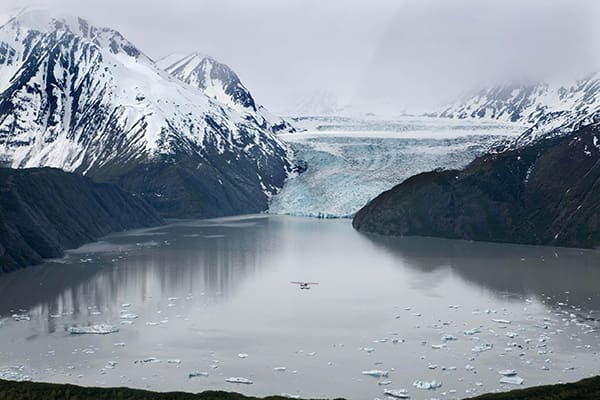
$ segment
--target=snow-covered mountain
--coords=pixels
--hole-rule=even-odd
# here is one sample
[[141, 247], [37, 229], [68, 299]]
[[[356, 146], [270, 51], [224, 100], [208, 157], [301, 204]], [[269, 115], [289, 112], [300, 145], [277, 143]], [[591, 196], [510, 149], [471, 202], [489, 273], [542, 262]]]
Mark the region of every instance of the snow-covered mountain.
[[43, 11], [29, 11], [11, 19], [0, 28], [0, 154], [4, 164], [15, 168], [49, 166], [82, 173], [98, 180], [117, 182], [128, 190], [143, 196], [168, 215], [200, 215], [207, 216], [259, 211], [266, 208], [270, 196], [279, 190], [292, 167], [287, 149], [269, 128], [166, 73], [137, 47], [113, 29], [95, 27], [82, 18], [53, 16]]
[[295, 106], [289, 113], [290, 115], [299, 116], [325, 116], [339, 114], [343, 109], [339, 104], [337, 97], [331, 92], [331, 91], [322, 88], [309, 93], [300, 99]]
[[526, 144], [543, 137], [554, 136], [570, 132], [582, 125], [588, 124], [598, 120], [600, 113], [600, 74], [596, 73], [567, 84], [555, 84], [543, 83], [531, 85], [520, 85], [516, 84], [504, 85], [482, 90], [475, 95], [461, 100], [437, 113], [440, 117], [464, 119], [484, 119], [515, 123], [527, 127], [526, 132], [514, 142], [512, 146]]
[[257, 104], [250, 91], [243, 85], [238, 76], [230, 67], [217, 61], [214, 58], [195, 53], [185, 55], [179, 54], [173, 54], [159, 60], [155, 63], [171, 75], [192, 86], [201, 90], [208, 96], [242, 114], [247, 119], [275, 133], [282, 132], [291, 133], [295, 131], [294, 127], [287, 121], [268, 112], [264, 107]]

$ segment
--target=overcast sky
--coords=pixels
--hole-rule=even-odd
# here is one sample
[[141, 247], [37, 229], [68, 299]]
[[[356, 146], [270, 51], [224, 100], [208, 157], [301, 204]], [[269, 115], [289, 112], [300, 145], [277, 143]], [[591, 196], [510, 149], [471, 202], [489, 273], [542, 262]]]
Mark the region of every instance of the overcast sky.
[[439, 105], [482, 85], [519, 79], [568, 79], [600, 69], [600, 1], [588, 0], [265, 0], [1, 0], [0, 12], [22, 7], [40, 7], [83, 16], [95, 24], [116, 28], [152, 58], [159, 58], [174, 52], [198, 51], [212, 56], [230, 65], [262, 104], [277, 112], [290, 111], [304, 97], [315, 91], [324, 89], [334, 94], [341, 104], [350, 104], [361, 110], [420, 111]]

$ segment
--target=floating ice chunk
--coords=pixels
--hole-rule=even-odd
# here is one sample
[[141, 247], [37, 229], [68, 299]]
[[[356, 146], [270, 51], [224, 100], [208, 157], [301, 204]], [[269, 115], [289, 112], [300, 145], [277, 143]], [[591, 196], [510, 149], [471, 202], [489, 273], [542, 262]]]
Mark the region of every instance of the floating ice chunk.
[[300, 399], [300, 396], [298, 395], [287, 393], [281, 393], [281, 396], [287, 398], [296, 399]]
[[115, 361], [108, 361], [107, 365], [104, 367], [107, 369], [114, 369], [117, 365], [118, 363]]
[[431, 347], [434, 349], [442, 349], [446, 347], [446, 344], [444, 343], [440, 344], [431, 345]]
[[487, 351], [492, 350], [493, 346], [492, 344], [485, 344], [483, 345], [479, 345], [472, 348], [472, 352], [477, 353], [479, 353]]
[[131, 304], [129, 303], [124, 303], [120, 306], [123, 308], [127, 308], [131, 306]]
[[460, 305], [449, 305], [448, 308], [455, 309], [461, 308], [460, 307]]
[[432, 381], [427, 381], [417, 380], [413, 382], [413, 386], [419, 389], [426, 390], [434, 390], [442, 386], [442, 383], [434, 380]]
[[373, 348], [368, 347], [364, 347], [361, 349], [368, 353], [371, 353], [375, 351], [375, 349]]
[[119, 332], [119, 329], [111, 325], [105, 324], [97, 324], [99, 325], [81, 326], [75, 326], [67, 328], [70, 334], [107, 334]]
[[243, 384], [253, 384], [253, 381], [249, 379], [242, 377], [231, 377], [226, 379], [226, 382], [232, 383]]
[[450, 341], [457, 340], [457, 337], [453, 335], [449, 334], [444, 334], [442, 337], [442, 341]]
[[384, 394], [388, 395], [389, 396], [401, 399], [408, 399], [411, 397], [406, 389], [388, 390], [387, 388], [385, 391], [384, 389]]
[[511, 321], [503, 319], [492, 319], [492, 321], [499, 324], [503, 324], [508, 325], [506, 324], [511, 324]]
[[513, 369], [505, 369], [507, 370], [502, 370], [498, 371], [498, 373], [504, 376], [513, 376], [517, 375], [517, 371]]
[[169, 364], [180, 364], [181, 362], [181, 360], [179, 359], [168, 359], [167, 362]]
[[517, 335], [518, 337], [518, 334], [514, 332], [506, 332], [506, 336], [511, 339], [516, 337]]
[[381, 380], [383, 381], [378, 381], [378, 385], [382, 386], [386, 386], [392, 383], [392, 381], [390, 380]]
[[160, 363], [161, 361], [161, 360], [155, 357], [148, 357], [141, 360], [137, 360], [133, 362], [135, 363]]
[[480, 329], [476, 328], [471, 328], [473, 329], [466, 330], [464, 331], [464, 335], [469, 335], [467, 336], [475, 335], [479, 333], [481, 333]]
[[131, 313], [122, 313], [119, 318], [123, 320], [133, 320], [138, 318], [138, 315]]
[[505, 384], [519, 385], [523, 384], [524, 380], [524, 379], [518, 376], [504, 376], [504, 377], [500, 379], [500, 383]]
[[476, 368], [472, 365], [468, 364], [465, 366], [465, 370], [470, 371], [476, 370], [474, 369]]
[[198, 371], [193, 371], [188, 374], [188, 378], [201, 377], [208, 377], [209, 375], [209, 373], [208, 372]]
[[275, 367], [274, 370], [279, 372], [283, 372], [286, 371], [286, 367]]
[[238, 357], [243, 359], [244, 358], [248, 358], [249, 355], [244, 353], [240, 353], [239, 352]]
[[31, 377], [23, 373], [24, 367], [20, 366], [16, 367], [2, 368], [0, 370], [0, 379], [14, 381], [30, 381]]
[[438, 368], [438, 365], [436, 364], [430, 364], [429, 366], [428, 364], [428, 369], [429, 369], [433, 370]]
[[365, 371], [362, 371], [362, 375], [366, 375], [379, 378], [382, 377], [387, 377], [389, 373], [389, 371], [385, 370], [369, 370]]

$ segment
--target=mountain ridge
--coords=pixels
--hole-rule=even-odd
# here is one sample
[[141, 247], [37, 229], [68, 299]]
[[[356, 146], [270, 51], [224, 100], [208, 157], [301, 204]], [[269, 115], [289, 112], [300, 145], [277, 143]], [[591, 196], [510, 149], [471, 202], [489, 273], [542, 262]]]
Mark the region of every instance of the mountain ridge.
[[165, 215], [206, 217], [263, 211], [267, 208], [269, 198], [279, 190], [288, 176], [294, 173], [292, 154], [268, 127], [250, 119], [163, 71], [147, 56], [118, 32], [109, 28], [98, 28], [79, 17], [55, 17], [42, 11], [21, 13], [0, 28], [0, 156], [2, 164], [16, 168], [49, 166], [86, 175], [97, 180], [117, 183], [127, 190], [143, 197]]

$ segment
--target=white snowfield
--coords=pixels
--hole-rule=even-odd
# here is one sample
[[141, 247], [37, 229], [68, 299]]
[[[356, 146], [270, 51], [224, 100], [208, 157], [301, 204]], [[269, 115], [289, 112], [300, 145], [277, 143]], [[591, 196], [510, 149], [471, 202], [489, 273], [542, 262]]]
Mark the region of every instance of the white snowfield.
[[464, 166], [501, 139], [516, 137], [523, 129], [521, 125], [492, 122], [461, 121], [433, 118], [405, 118], [393, 121], [357, 120], [346, 118], [325, 117], [297, 120], [294, 125], [307, 131], [290, 135], [280, 135], [293, 148], [297, 159], [307, 161], [307, 171], [289, 180], [280, 193], [273, 197], [269, 213], [326, 218], [350, 217], [371, 199], [416, 174], [440, 168], [452, 169]]
[[515, 122], [530, 128], [514, 142], [512, 146], [522, 146], [541, 138], [557, 136], [568, 133], [579, 126], [588, 124], [600, 119], [600, 73], [594, 73], [579, 79], [560, 82], [545, 82], [527, 85], [511, 84], [502, 85], [482, 90], [473, 96], [468, 96], [445, 108], [436, 114], [442, 117], [462, 119], [468, 119], [491, 120], [505, 122]]
[[267, 126], [248, 119], [227, 97], [209, 95], [161, 70], [152, 60], [115, 30], [93, 26], [83, 19], [69, 16], [54, 16], [44, 11], [28, 11], [13, 18], [0, 27], [0, 108], [6, 111], [0, 115], [0, 157], [4, 163], [16, 168], [47, 166], [85, 173], [93, 169], [115, 163], [154, 159], [159, 156], [179, 153], [202, 154], [206, 151], [234, 154], [256, 160], [259, 153], [268, 158], [274, 154], [284, 154], [289, 157], [284, 145]]

